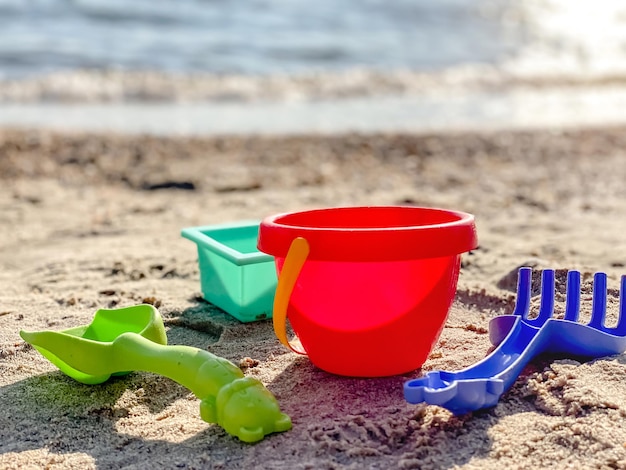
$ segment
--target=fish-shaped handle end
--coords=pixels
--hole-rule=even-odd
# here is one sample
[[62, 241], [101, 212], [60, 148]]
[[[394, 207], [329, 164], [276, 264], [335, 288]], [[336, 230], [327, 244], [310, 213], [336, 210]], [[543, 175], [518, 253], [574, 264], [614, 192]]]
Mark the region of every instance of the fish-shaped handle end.
[[456, 415], [460, 415], [481, 409], [495, 406], [505, 390], [504, 380], [492, 378], [459, 379], [453, 373], [442, 371], [431, 371], [424, 377], [408, 381], [404, 385], [404, 394], [407, 401], [414, 404], [423, 402], [444, 407]]
[[253, 443], [262, 440], [266, 435], [291, 429], [292, 425], [291, 418], [280, 410], [279, 404], [274, 396], [259, 380], [251, 377], [244, 377], [235, 380], [222, 388], [216, 397], [210, 396], [205, 398], [201, 401], [200, 410], [201, 418], [207, 422], [219, 424], [228, 433], [239, 438], [242, 442]]

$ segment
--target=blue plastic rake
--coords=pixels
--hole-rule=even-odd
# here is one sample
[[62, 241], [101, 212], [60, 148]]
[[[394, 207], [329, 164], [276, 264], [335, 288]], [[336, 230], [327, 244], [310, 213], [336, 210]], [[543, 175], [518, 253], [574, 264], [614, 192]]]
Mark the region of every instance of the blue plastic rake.
[[542, 274], [540, 309], [536, 318], [529, 318], [531, 293], [531, 268], [524, 267], [519, 269], [516, 305], [513, 314], [495, 317], [490, 323], [490, 341], [498, 347], [487, 357], [468, 368], [456, 372], [438, 371], [428, 372], [424, 377], [408, 381], [404, 385], [404, 394], [407, 401], [415, 404], [424, 402], [444, 407], [458, 415], [496, 405], [500, 398], [513, 384], [528, 362], [538, 354], [549, 353], [579, 357], [592, 358], [620, 354], [626, 350], [626, 276], [621, 277], [619, 321], [615, 327], [604, 326], [607, 301], [607, 274], [600, 272], [594, 275], [591, 319], [588, 324], [577, 323], [580, 310], [580, 296], [581, 276], [579, 271], [568, 271], [567, 276], [567, 287], [564, 319], [552, 318], [554, 310], [555, 276], [554, 270], [544, 270]]

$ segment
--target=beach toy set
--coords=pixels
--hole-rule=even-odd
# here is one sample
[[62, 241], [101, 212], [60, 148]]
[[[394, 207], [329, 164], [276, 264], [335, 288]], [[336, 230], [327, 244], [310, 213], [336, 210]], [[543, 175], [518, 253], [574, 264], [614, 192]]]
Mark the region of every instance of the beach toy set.
[[[203, 297], [244, 323], [273, 317], [274, 331], [279, 341], [294, 352], [308, 356], [313, 364], [329, 373], [355, 377], [379, 377], [406, 373], [421, 368], [441, 334], [456, 292], [462, 254], [478, 246], [473, 215], [464, 212], [411, 206], [378, 206], [329, 208], [273, 215], [262, 220], [182, 229], [182, 236], [197, 244]], [[113, 376], [140, 370], [165, 375], [190, 389], [200, 400], [200, 416], [205, 422], [216, 423], [244, 442], [258, 442], [271, 433], [290, 430], [291, 418], [282, 412], [274, 396], [257, 379], [246, 377], [236, 365], [207, 351], [183, 345], [168, 345], [163, 323], [157, 310], [149, 304], [119, 309], [97, 311], [91, 324], [63, 331], [21, 332], [21, 336], [67, 375], [84, 384], [100, 384]], [[434, 371], [404, 384], [404, 397], [410, 403], [436, 404], [459, 414], [495, 406], [534, 355], [547, 352], [597, 358], [626, 351], [626, 276], [622, 277], [619, 323], [614, 327], [604, 327], [606, 304], [606, 273], [597, 273], [594, 279], [593, 308], [589, 325], [577, 323], [580, 306], [580, 272], [568, 272], [565, 319], [554, 319], [554, 270], [543, 270], [540, 312], [536, 318], [530, 318], [531, 268], [519, 270], [517, 302], [513, 314], [495, 317], [490, 324], [490, 338], [497, 349], [472, 367], [456, 372]], [[297, 338], [290, 341], [285, 330], [288, 318]]]

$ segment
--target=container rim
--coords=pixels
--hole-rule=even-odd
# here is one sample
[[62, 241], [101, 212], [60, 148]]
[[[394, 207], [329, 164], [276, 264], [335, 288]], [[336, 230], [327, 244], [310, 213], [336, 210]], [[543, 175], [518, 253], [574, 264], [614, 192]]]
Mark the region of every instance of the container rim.
[[181, 236], [190, 240], [238, 266], [260, 263], [264, 262], [273, 261], [273, 257], [263, 252], [245, 253], [240, 252], [216, 240], [209, 235], [212, 232], [216, 232], [224, 230], [259, 226], [259, 220], [254, 221], [242, 221], [236, 222], [185, 228], [181, 230]]
[[258, 247], [262, 251], [276, 257], [285, 257], [293, 239], [300, 237], [307, 239], [310, 246], [309, 259], [345, 261], [387, 261], [430, 258], [457, 255], [478, 247], [474, 216], [465, 212], [430, 207], [410, 206], [356, 206], [327, 208], [277, 214], [264, 218], [260, 225]]

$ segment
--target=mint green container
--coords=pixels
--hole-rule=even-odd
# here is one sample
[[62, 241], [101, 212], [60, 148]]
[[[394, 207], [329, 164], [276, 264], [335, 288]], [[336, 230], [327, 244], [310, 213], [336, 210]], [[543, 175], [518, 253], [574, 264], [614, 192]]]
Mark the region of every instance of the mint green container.
[[226, 224], [187, 228], [181, 230], [181, 235], [197, 244], [202, 293], [205, 299], [244, 323], [272, 317], [274, 296], [277, 283], [276, 270], [273, 257], [257, 250], [257, 241], [259, 226], [259, 221], [246, 221]]

